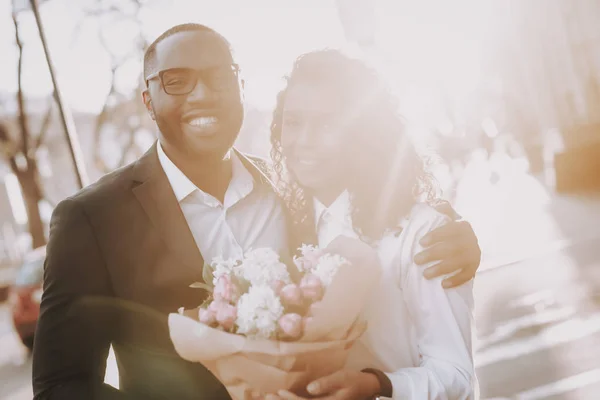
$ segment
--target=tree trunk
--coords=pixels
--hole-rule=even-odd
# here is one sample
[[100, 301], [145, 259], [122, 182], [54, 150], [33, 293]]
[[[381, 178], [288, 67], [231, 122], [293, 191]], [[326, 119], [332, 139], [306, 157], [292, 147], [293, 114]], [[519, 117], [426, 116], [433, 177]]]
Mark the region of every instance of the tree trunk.
[[10, 165], [12, 170], [19, 182], [25, 204], [28, 222], [28, 230], [31, 236], [33, 250], [46, 244], [46, 238], [45, 231], [39, 208], [39, 203], [42, 199], [36, 160], [28, 159], [27, 168], [23, 170], [19, 169], [13, 156], [10, 161]]
[[46, 239], [44, 225], [40, 214], [39, 205], [40, 198], [38, 185], [35, 172], [27, 169], [21, 176], [19, 180], [24, 196], [28, 219], [28, 228], [32, 238], [32, 248], [35, 249], [46, 244]]
[[16, 161], [15, 155], [11, 156], [9, 160], [10, 166], [20, 184], [28, 219], [28, 226], [32, 241], [33, 250], [46, 244], [46, 240], [44, 228], [39, 209], [39, 203], [42, 198], [42, 193], [39, 178], [37, 163], [34, 157], [35, 149], [31, 149], [30, 144], [31, 134], [28, 123], [25, 107], [25, 102], [22, 84], [23, 54], [23, 47], [20, 37], [17, 16], [14, 12], [12, 16], [15, 32], [15, 37], [19, 52], [18, 65], [18, 88], [17, 93], [18, 113], [18, 118], [21, 134], [21, 153], [24, 157], [26, 161], [25, 165], [20, 168]]

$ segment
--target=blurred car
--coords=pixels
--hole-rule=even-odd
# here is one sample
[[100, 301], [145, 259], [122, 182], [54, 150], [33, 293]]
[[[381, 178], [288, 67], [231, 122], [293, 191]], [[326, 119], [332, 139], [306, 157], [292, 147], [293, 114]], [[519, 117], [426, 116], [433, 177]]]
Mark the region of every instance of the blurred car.
[[14, 284], [10, 287], [9, 301], [14, 326], [21, 340], [26, 347], [31, 350], [33, 347], [33, 341], [37, 320], [39, 315], [42, 292], [43, 268], [44, 262], [46, 255], [46, 247], [41, 247], [27, 254], [17, 272]]

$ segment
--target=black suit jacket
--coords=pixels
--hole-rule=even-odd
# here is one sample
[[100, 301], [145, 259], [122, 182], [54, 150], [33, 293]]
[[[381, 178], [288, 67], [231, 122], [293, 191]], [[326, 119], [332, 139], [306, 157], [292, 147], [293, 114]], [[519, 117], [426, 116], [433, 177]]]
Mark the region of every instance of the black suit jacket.
[[[155, 145], [137, 162], [112, 173], [59, 204], [53, 213], [44, 274], [44, 288], [33, 353], [33, 384], [35, 399], [229, 399], [227, 392], [217, 379], [200, 364], [189, 363], [177, 356], [168, 335], [167, 315], [180, 307], [193, 308], [200, 304], [205, 294], [201, 290], [189, 288], [190, 283], [201, 280], [203, 260], [160, 163]], [[120, 372], [120, 391], [103, 383], [107, 353], [112, 342]], [[271, 185], [261, 168], [264, 164], [239, 154], [258, 184]]]

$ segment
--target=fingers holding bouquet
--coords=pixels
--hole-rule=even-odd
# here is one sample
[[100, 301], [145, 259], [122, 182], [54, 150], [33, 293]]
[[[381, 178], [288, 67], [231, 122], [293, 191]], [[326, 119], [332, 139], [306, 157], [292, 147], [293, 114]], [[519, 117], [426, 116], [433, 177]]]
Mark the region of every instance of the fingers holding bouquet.
[[[207, 290], [210, 294], [204, 303], [192, 314], [189, 310], [168, 317], [172, 342], [180, 356], [189, 361], [202, 363], [222, 382], [235, 400], [245, 400], [254, 389], [264, 393], [277, 393], [281, 390], [295, 391], [317, 378], [330, 375], [344, 367], [349, 350], [364, 331], [366, 324], [360, 320], [361, 312], [379, 276], [378, 268], [372, 268], [378, 259], [371, 248], [357, 240], [340, 237], [325, 249], [303, 244], [294, 262], [300, 273], [300, 279], [293, 279], [288, 266], [281, 262], [277, 253], [270, 249], [258, 249], [247, 252], [241, 260], [215, 260], [203, 275], [205, 281], [192, 286]], [[359, 379], [351, 386], [338, 389], [339, 395], [362, 393], [363, 385], [355, 386], [357, 382], [366, 382], [366, 376]], [[342, 377], [354, 376], [337, 374], [330, 378], [335, 385]], [[319, 381], [328, 386], [330, 380]]]
[[318, 379], [312, 382], [307, 386], [306, 391], [309, 395], [299, 395], [288, 390], [281, 390], [276, 394], [261, 395], [255, 392], [254, 400], [306, 400], [310, 399], [333, 400], [361, 400], [373, 398], [379, 394], [381, 390], [379, 382], [376, 376], [372, 374], [363, 372], [348, 370], [340, 370], [329, 375]]

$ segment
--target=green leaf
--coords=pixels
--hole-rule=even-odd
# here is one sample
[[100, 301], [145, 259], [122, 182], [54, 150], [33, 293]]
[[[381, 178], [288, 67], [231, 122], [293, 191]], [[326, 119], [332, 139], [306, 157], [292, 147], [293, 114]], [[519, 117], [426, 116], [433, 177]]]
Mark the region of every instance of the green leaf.
[[206, 263], [205, 263], [203, 267], [202, 274], [202, 278], [204, 282], [208, 285], [212, 287], [214, 269], [213, 268], [210, 264]]
[[212, 293], [213, 289], [213, 287], [203, 282], [194, 282], [188, 287], [198, 289], [203, 289], [208, 291]]
[[202, 303], [200, 306], [200, 308], [204, 308], [204, 309], [208, 307], [213, 300], [213, 298], [212, 296], [208, 296]]

